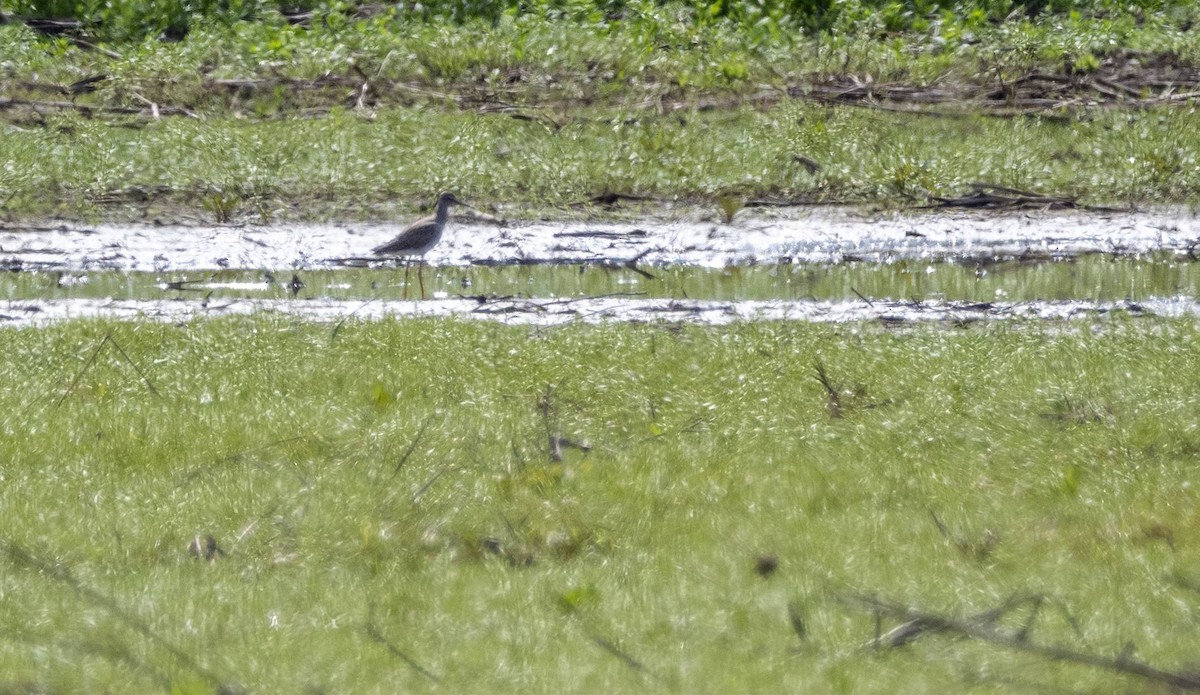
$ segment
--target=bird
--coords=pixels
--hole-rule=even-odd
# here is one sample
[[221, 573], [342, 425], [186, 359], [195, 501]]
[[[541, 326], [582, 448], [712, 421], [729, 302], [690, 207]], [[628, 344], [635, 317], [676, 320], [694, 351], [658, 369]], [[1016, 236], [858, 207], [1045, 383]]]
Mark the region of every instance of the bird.
[[[417, 220], [404, 229], [399, 235], [390, 241], [374, 248], [373, 253], [377, 256], [405, 257], [405, 281], [404, 298], [407, 299], [409, 270], [412, 256], [422, 257], [440, 242], [449, 214], [448, 210], [451, 205], [471, 206], [461, 201], [452, 192], [442, 192], [436, 201], [434, 214]], [[422, 299], [426, 298], [423, 284], [422, 269], [423, 265], [418, 265], [418, 276]]]

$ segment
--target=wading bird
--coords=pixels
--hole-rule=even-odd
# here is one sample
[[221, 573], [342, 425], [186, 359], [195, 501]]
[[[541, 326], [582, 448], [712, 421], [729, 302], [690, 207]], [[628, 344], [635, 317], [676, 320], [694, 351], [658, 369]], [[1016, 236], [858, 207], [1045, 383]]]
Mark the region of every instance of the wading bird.
[[[440, 242], [447, 219], [449, 207], [454, 204], [473, 207], [457, 199], [453, 193], [443, 192], [438, 196], [434, 214], [415, 221], [406, 228], [394, 239], [373, 249], [373, 253], [378, 256], [405, 257], [405, 279], [404, 298], [407, 299], [409, 270], [413, 255], [421, 257]], [[418, 276], [421, 292], [421, 299], [425, 298], [422, 273], [423, 259], [419, 259]]]

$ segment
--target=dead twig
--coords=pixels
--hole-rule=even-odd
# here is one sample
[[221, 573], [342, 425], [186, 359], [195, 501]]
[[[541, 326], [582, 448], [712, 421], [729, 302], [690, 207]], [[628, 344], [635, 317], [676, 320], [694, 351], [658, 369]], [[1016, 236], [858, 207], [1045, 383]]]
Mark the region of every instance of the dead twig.
[[1193, 99], [1197, 92], [1174, 93], [1176, 89], [1196, 89], [1200, 80], [1189, 66], [1171, 65], [1130, 72], [1121, 64], [1104, 65], [1095, 73], [1087, 76], [1033, 72], [1004, 82], [998, 86], [991, 82], [967, 81], [952, 85], [939, 84], [927, 85], [865, 82], [852, 75], [829, 77], [788, 87], [787, 92], [792, 97], [924, 116], [945, 117], [964, 117], [979, 114], [996, 117], [1032, 117], [1070, 121], [1077, 113], [1102, 109], [1145, 109]]
[[161, 119], [161, 115], [158, 103], [152, 101], [140, 94], [133, 93], [134, 98], [146, 105], [151, 109], [151, 114], [153, 119], [157, 120]]
[[855, 288], [851, 287], [851, 292], [868, 305], [868, 307], [874, 307], [874, 303], [868, 298], [862, 294]]
[[628, 232], [615, 232], [596, 230], [573, 231], [557, 232], [553, 235], [556, 238], [583, 238], [606, 239], [618, 239], [641, 238], [648, 236], [648, 232], [641, 229], [635, 229]]
[[[74, 110], [86, 115], [97, 113], [112, 115], [141, 115], [146, 109], [131, 107], [78, 104], [74, 102], [32, 100], [12, 98], [0, 98], [0, 111], [20, 107], [26, 107], [36, 110], [44, 109], [51, 110]], [[160, 115], [177, 115], [197, 117], [192, 111], [178, 107], [164, 107], [160, 109]]]
[[603, 636], [593, 631], [585, 629], [585, 633], [591, 641], [605, 651], [614, 656], [629, 668], [642, 674], [651, 675], [644, 664], [623, 650], [618, 646]]
[[803, 166], [809, 174], [815, 175], [823, 168], [820, 164], [811, 158], [805, 155], [797, 153], [792, 153], [792, 159]]
[[448, 462], [442, 466], [439, 470], [412, 494], [412, 501], [414, 504], [445, 474], [453, 468], [453, 464]]
[[950, 207], [972, 209], [986, 208], [990, 209], [1003, 208], [1007, 209], [1024, 208], [1057, 209], [1073, 209], [1078, 207], [1076, 198], [1067, 196], [1049, 196], [986, 183], [974, 183], [970, 194], [953, 198], [930, 196], [936, 203], [921, 207], [935, 208], [946, 208]]
[[[1084, 665], [1135, 676], [1183, 690], [1200, 690], [1200, 672], [1179, 672], [1160, 669], [1132, 657], [1133, 647], [1127, 643], [1115, 657], [1100, 656], [1061, 646], [1039, 644], [1029, 639], [1033, 622], [1044, 600], [1041, 596], [1012, 597], [999, 607], [965, 618], [956, 618], [889, 603], [869, 596], [851, 596], [850, 601], [869, 608], [877, 616], [887, 616], [903, 621], [901, 626], [871, 641], [873, 646], [901, 647], [923, 635], [939, 633], [948, 633], [1052, 660]], [[995, 624], [999, 618], [1022, 604], [1031, 605], [1031, 612], [1024, 625], [1015, 632], [1006, 632]]]
[[793, 631], [801, 642], [806, 641], [807, 635], [807, 631], [804, 619], [803, 612], [799, 603], [795, 601], [788, 601], [787, 608], [789, 622]]
[[648, 249], [623, 263], [623, 267], [633, 271], [646, 278], [652, 280], [657, 280], [656, 276], [638, 267], [637, 263], [649, 254], [653, 252], [653, 249]]
[[150, 392], [156, 397], [161, 397], [160, 393], [153, 383], [133, 360], [113, 337], [111, 333], [106, 335], [106, 339], [135, 371], [145, 384]]
[[97, 346], [83, 366], [73, 379], [67, 389], [53, 407], [57, 409], [74, 390], [79, 381], [95, 361], [101, 350], [106, 343], [102, 340]]
[[538, 397], [537, 408], [542, 418], [548, 442], [554, 436], [557, 422], [557, 409], [553, 401], [554, 385], [547, 383], [542, 394]]
[[994, 531], [986, 528], [978, 541], [951, 532], [934, 511], [930, 510], [930, 515], [935, 526], [941, 535], [955, 546], [963, 556], [979, 561], [986, 560], [995, 549], [1000, 540], [1000, 536]]
[[103, 82], [109, 79], [108, 74], [97, 74], [79, 80], [65, 87], [59, 87], [61, 93], [72, 97], [97, 91], [99, 83]]
[[659, 199], [648, 196], [629, 194], [607, 192], [592, 197], [587, 203], [605, 206], [617, 206], [621, 201], [640, 202], [652, 202]]
[[333, 343], [344, 324], [351, 318], [361, 310], [370, 304], [379, 299], [378, 295], [375, 296], [361, 304], [348, 314], [340, 319], [331, 332], [330, 339], [330, 343]]
[[118, 353], [135, 371], [145, 384], [150, 392], [156, 397], [161, 398], [161, 395], [153, 383], [113, 337], [111, 333], [106, 333], [81, 369], [75, 376], [68, 388], [53, 407], [57, 409], [74, 390], [80, 379], [92, 366], [105, 345], [111, 345]]
[[203, 666], [190, 654], [158, 633], [146, 622], [118, 604], [116, 600], [83, 583], [63, 564], [49, 561], [35, 555], [15, 541], [6, 539], [2, 541], [4, 551], [10, 562], [19, 567], [36, 572], [43, 576], [65, 584], [79, 597], [99, 607], [125, 625], [157, 645], [202, 679], [216, 686], [220, 693], [240, 692], [240, 688], [229, 685], [221, 678]]
[[831, 418], [836, 419], [842, 417], [843, 409], [838, 387], [833, 384], [822, 362], [818, 360], [815, 366], [815, 377], [825, 390], [827, 399], [827, 409]]
[[95, 51], [113, 60], [122, 60], [123, 56], [117, 52], [97, 45], [81, 38], [75, 37], [70, 39], [77, 47]]
[[440, 683], [442, 679], [424, 667], [412, 657], [392, 643], [382, 634], [372, 618], [364, 625], [364, 633], [371, 639], [382, 646], [391, 654], [404, 662], [419, 674], [436, 683]]
[[400, 471], [404, 466], [412, 455], [423, 437], [426, 431], [432, 416], [428, 416], [422, 423], [416, 435], [397, 463], [392, 476], [398, 475]]

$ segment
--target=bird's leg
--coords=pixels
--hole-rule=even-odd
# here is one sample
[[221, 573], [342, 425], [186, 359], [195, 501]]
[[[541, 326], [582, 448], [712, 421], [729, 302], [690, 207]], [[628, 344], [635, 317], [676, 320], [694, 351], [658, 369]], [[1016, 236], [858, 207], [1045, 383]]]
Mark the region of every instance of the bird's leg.
[[418, 277], [421, 293], [421, 298], [423, 301], [426, 297], [426, 293], [423, 284], [423, 277], [422, 273], [424, 264], [424, 260], [420, 260], [418, 267]]
[[409, 273], [411, 262], [411, 258], [405, 258], [405, 276], [403, 294], [402, 299], [406, 301], [408, 297], [409, 283]]

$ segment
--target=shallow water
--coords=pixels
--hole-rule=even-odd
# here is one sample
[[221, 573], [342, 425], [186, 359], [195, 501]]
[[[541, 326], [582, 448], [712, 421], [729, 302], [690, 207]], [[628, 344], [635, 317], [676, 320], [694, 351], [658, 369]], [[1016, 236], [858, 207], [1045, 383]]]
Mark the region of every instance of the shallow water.
[[[1076, 255], [1090, 252], [1136, 254], [1165, 250], [1183, 254], [1200, 242], [1200, 222], [1187, 210], [1121, 213], [1031, 212], [1001, 214], [977, 212], [868, 213], [855, 209], [804, 208], [741, 215], [731, 224], [686, 217], [652, 219], [636, 222], [524, 222], [505, 225], [463, 218], [453, 219], [441, 243], [425, 259], [433, 265], [580, 263], [622, 262], [644, 254], [640, 262], [648, 266], [686, 265], [709, 268], [764, 263], [821, 263], [854, 260], [885, 262], [901, 259], [946, 259]], [[398, 234], [404, 224], [288, 225], [264, 226], [104, 225], [65, 225], [0, 229], [0, 266], [11, 269], [112, 270], [157, 272], [226, 269], [302, 270], [358, 266], [380, 262], [370, 256], [370, 249]]]
[[0, 306], [0, 326], [40, 326], [68, 319], [97, 317], [178, 323], [203, 318], [271, 313], [303, 319], [335, 323], [410, 317], [453, 317], [495, 321], [507, 324], [551, 326], [577, 322], [594, 323], [607, 321], [668, 322], [716, 325], [748, 320], [800, 321], [824, 323], [878, 321], [891, 326], [936, 322], [960, 326], [983, 320], [1040, 320], [1097, 319], [1112, 315], [1132, 317], [1200, 317], [1200, 303], [1188, 296], [1133, 302], [1051, 301], [1009, 302], [868, 302], [654, 299], [619, 297], [569, 299], [507, 299], [486, 301], [470, 299], [432, 299], [424, 301], [229, 299], [203, 301], [91, 299], [8, 302]]
[[731, 225], [701, 219], [667, 218], [628, 223], [546, 222], [500, 225], [478, 219], [454, 219], [442, 243], [429, 254], [425, 280], [433, 300], [404, 302], [405, 292], [420, 295], [414, 271], [406, 291], [402, 271], [362, 253], [397, 234], [402, 225], [312, 225], [217, 227], [170, 225], [49, 226], [0, 230], [0, 267], [14, 271], [0, 277], [0, 325], [38, 325], [74, 317], [143, 318], [168, 321], [253, 312], [276, 312], [314, 320], [375, 319], [387, 316], [461, 316], [513, 323], [551, 325], [574, 321], [676, 321], [714, 323], [753, 319], [818, 321], [963, 322], [1020, 318], [1044, 320], [1121, 314], [1173, 316], [1196, 315], [1195, 297], [1200, 296], [1200, 264], [1195, 263], [1200, 224], [1183, 210], [1131, 213], [1038, 212], [1001, 214], [965, 212], [867, 214], [853, 209], [791, 209], [743, 214]]

